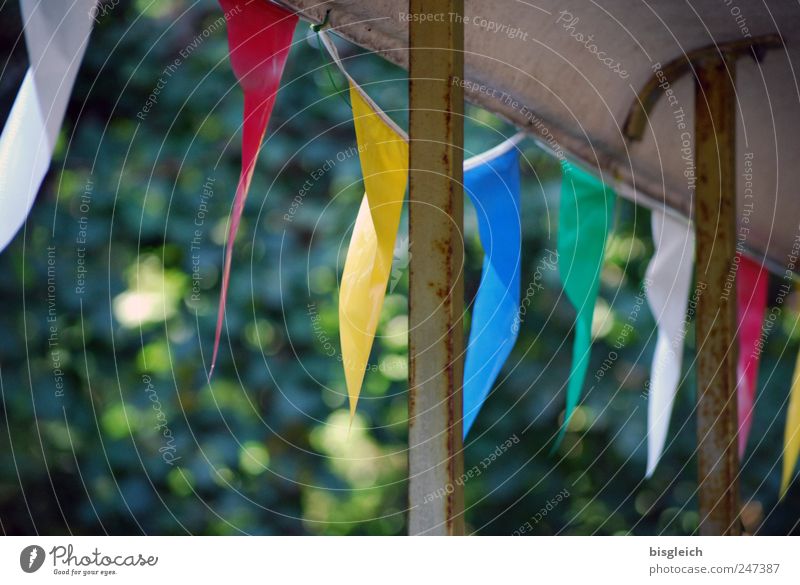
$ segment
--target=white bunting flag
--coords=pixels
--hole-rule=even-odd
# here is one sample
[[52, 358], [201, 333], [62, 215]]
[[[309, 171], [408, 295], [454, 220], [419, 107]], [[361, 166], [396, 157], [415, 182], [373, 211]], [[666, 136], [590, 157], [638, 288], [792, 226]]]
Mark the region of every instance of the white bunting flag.
[[57, 137], [77, 73], [85, 51], [92, 26], [96, 0], [21, 0], [21, 9], [29, 62], [29, 69], [20, 88], [0, 138], [0, 252], [4, 249], [24, 223], [49, 166]]
[[684, 340], [686, 331], [686, 313], [690, 286], [692, 278], [695, 242], [693, 228], [686, 221], [674, 218], [661, 211], [652, 211], [652, 236], [656, 248], [646, 273], [646, 290], [647, 300], [658, 326], [657, 343], [653, 358], [648, 396], [648, 456], [646, 476], [650, 477], [655, 470], [664, 449], [673, 405], [681, 375]]

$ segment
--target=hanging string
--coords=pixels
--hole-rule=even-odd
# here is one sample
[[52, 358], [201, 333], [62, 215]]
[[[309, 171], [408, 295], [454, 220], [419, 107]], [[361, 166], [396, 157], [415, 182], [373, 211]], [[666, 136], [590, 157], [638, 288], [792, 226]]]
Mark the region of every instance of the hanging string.
[[346, 104], [352, 110], [352, 106], [346, 95], [347, 91], [339, 87], [332, 74], [330, 64], [323, 49], [323, 44], [320, 33], [329, 23], [329, 19], [331, 10], [328, 9], [322, 22], [318, 24], [314, 24], [310, 25], [311, 30], [316, 34], [317, 47], [320, 53], [320, 57], [323, 63], [323, 68], [326, 73], [330, 83], [335, 92]]

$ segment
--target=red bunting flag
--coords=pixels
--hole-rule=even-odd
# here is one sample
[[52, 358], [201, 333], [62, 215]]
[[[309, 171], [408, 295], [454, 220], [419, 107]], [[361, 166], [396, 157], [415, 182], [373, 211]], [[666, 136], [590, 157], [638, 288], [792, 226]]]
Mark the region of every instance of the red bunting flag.
[[768, 273], [760, 264], [741, 255], [737, 275], [737, 297], [739, 332], [739, 350], [737, 368], [738, 387], [737, 392], [739, 431], [738, 436], [739, 458], [743, 457], [751, 427], [761, 350], [762, 327], [766, 306], [768, 287]]
[[227, 22], [231, 65], [244, 93], [244, 104], [241, 172], [232, 209], [227, 239], [220, 299], [213, 352], [209, 376], [213, 373], [218, 353], [229, 283], [233, 246], [261, 144], [273, 107], [297, 21], [296, 15], [268, 2], [241, 0], [219, 0]]

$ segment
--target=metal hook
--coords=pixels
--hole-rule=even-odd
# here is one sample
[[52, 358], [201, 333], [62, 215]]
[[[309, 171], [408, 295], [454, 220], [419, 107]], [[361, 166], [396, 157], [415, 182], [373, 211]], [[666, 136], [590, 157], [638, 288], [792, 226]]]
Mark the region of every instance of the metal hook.
[[316, 33], [320, 32], [325, 26], [329, 24], [329, 18], [331, 9], [327, 9], [324, 19], [320, 24], [313, 24], [309, 27]]

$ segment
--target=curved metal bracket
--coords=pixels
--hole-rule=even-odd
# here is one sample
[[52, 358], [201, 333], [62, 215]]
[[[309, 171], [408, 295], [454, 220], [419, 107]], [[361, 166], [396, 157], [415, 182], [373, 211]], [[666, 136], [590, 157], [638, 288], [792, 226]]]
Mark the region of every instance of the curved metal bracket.
[[687, 72], [694, 71], [696, 64], [709, 59], [718, 59], [722, 57], [730, 61], [749, 54], [760, 63], [767, 50], [781, 48], [785, 45], [780, 35], [771, 34], [748, 38], [727, 43], [710, 45], [687, 53], [658, 69], [639, 92], [635, 101], [631, 107], [624, 126], [624, 134], [629, 140], [636, 141], [641, 140], [648, 120], [649, 114], [661, 95], [660, 89], [666, 79], [668, 83], [673, 83]]

